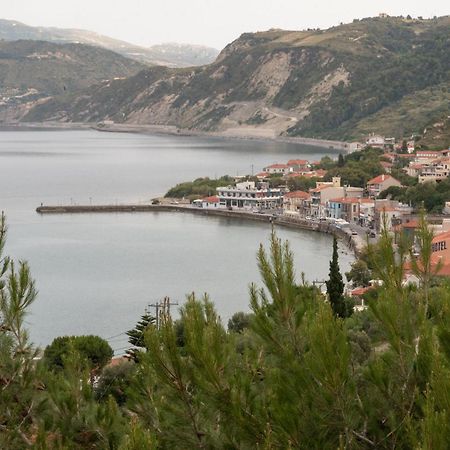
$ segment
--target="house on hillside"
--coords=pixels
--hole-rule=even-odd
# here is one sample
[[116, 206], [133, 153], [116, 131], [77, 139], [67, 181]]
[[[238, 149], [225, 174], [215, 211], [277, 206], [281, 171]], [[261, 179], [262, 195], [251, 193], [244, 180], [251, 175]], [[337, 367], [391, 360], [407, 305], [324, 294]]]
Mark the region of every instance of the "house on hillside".
[[292, 169], [289, 165], [285, 164], [280, 164], [276, 163], [263, 168], [263, 172], [265, 172], [269, 174], [281, 174], [283, 175], [293, 171]]
[[298, 172], [304, 171], [308, 171], [310, 170], [310, 166], [308, 161], [306, 160], [298, 159], [288, 160], [287, 164], [291, 169], [291, 171]]
[[367, 190], [370, 197], [374, 198], [378, 197], [381, 192], [387, 189], [392, 186], [396, 186], [400, 187], [402, 186], [400, 182], [389, 174], [382, 174], [368, 181], [367, 186]]
[[383, 136], [374, 134], [372, 134], [367, 137], [366, 142], [365, 142], [367, 147], [377, 148], [382, 149], [388, 149], [392, 148], [395, 144], [395, 138], [387, 138]]
[[442, 152], [436, 151], [427, 150], [425, 151], [417, 151], [415, 155], [415, 163], [420, 164], [428, 164], [442, 156]]
[[420, 173], [424, 166], [424, 164], [412, 163], [410, 163], [410, 164], [402, 170], [409, 176], [414, 177], [418, 177]]
[[428, 181], [437, 182], [441, 181], [449, 177], [450, 173], [450, 158], [439, 158], [427, 164], [423, 164], [423, 166], [419, 172], [418, 177], [419, 183], [423, 183]]
[[366, 145], [367, 146], [374, 148], [378, 148], [383, 149], [385, 148], [385, 137], [380, 135], [371, 134], [371, 135], [367, 137], [366, 142], [365, 141]]

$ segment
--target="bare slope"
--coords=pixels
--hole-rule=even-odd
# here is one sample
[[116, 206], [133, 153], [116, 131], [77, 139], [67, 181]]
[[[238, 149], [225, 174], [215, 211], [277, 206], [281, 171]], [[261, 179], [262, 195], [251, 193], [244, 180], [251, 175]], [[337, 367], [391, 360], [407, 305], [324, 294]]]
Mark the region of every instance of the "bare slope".
[[[80, 96], [59, 97], [37, 107], [27, 115], [26, 120], [96, 121], [106, 119], [124, 123], [173, 125], [183, 128], [244, 133], [257, 130], [267, 135], [295, 135], [340, 139], [359, 138], [355, 130], [367, 131], [367, 127], [358, 125], [363, 121], [370, 124], [371, 117], [407, 98], [416, 109], [422, 97], [418, 94], [436, 86], [447, 90], [449, 83], [450, 62], [449, 53], [450, 23], [449, 16], [434, 20], [408, 20], [400, 18], [373, 18], [321, 31], [294, 31], [272, 30], [266, 32], [245, 34], [225, 48], [213, 64], [191, 69], [172, 69], [150, 68], [126, 80], [120, 80], [91, 87]], [[430, 121], [429, 112], [415, 116], [409, 126], [420, 129]], [[377, 117], [377, 131], [391, 130], [390, 123]], [[441, 112], [449, 106], [443, 96], [432, 109]]]

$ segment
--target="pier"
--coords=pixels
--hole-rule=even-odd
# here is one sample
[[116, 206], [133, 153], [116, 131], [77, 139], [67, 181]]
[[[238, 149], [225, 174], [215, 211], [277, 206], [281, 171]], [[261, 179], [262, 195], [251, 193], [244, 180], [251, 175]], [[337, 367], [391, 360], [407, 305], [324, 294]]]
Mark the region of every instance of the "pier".
[[35, 209], [38, 214], [72, 214], [95, 213], [136, 213], [159, 212], [172, 212], [197, 214], [205, 216], [213, 216], [236, 219], [258, 221], [285, 227], [319, 232], [334, 235], [341, 239], [356, 256], [359, 254], [363, 243], [357, 242], [355, 238], [345, 230], [334, 225], [326, 222], [315, 221], [281, 215], [256, 213], [244, 211], [221, 209], [210, 209], [195, 207], [189, 205], [167, 204], [113, 204], [109, 205], [77, 205], [41, 206]]

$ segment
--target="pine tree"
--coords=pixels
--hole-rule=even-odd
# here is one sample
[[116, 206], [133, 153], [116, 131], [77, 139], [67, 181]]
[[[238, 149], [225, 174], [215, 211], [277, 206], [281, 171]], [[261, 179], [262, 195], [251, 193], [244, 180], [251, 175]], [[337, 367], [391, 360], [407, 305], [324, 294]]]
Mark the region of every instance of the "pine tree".
[[41, 388], [41, 380], [33, 360], [37, 355], [36, 349], [29, 343], [28, 334], [24, 326], [27, 309], [35, 299], [37, 291], [26, 262], [20, 262], [16, 265], [9, 257], [3, 255], [7, 229], [5, 216], [2, 212], [0, 219], [0, 448], [5, 449], [26, 448], [32, 445], [32, 436], [33, 415], [38, 403], [36, 398], [37, 388]]
[[344, 287], [343, 279], [340, 271], [338, 259], [338, 246], [336, 237], [334, 237], [333, 244], [333, 250], [332, 259], [330, 263], [329, 280], [326, 282], [328, 298], [335, 316], [343, 318], [348, 317], [345, 299], [343, 295]]
[[129, 337], [128, 342], [134, 347], [126, 352], [132, 359], [137, 360], [138, 356], [141, 351], [140, 349], [144, 349], [146, 348], [144, 339], [145, 333], [149, 326], [154, 324], [156, 320], [154, 317], [147, 313], [142, 315], [140, 321], [136, 324], [135, 328], [126, 332], [127, 336]]

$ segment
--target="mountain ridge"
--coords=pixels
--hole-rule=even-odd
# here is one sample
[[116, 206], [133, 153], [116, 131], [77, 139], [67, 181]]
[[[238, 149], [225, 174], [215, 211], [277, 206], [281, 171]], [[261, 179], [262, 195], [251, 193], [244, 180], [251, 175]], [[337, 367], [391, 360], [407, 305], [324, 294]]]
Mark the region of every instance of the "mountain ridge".
[[200, 45], [175, 43], [171, 42], [145, 47], [130, 43], [94, 32], [80, 29], [68, 29], [53, 27], [35, 27], [24, 24], [18, 21], [0, 19], [0, 39], [11, 41], [20, 40], [31, 40], [46, 41], [58, 43], [79, 43], [102, 47], [120, 54], [126, 57], [148, 65], [162, 65], [170, 67], [186, 67], [206, 64], [214, 61], [218, 53], [216, 49]]
[[[200, 131], [243, 132], [257, 130], [269, 136], [300, 136], [342, 140], [362, 139], [363, 121], [370, 123], [372, 117], [383, 115], [383, 110], [407, 99], [420, 99], [419, 93], [434, 88], [449, 91], [450, 61], [448, 57], [450, 37], [450, 16], [435, 19], [413, 20], [401, 18], [370, 18], [324, 30], [287, 31], [276, 30], [254, 33], [245, 33], [224, 48], [213, 64], [185, 69], [149, 68], [128, 79], [115, 81], [109, 86], [99, 85], [88, 87], [82, 95], [73, 97], [63, 96], [38, 106], [25, 117], [29, 121], [52, 120], [89, 122], [103, 120], [134, 124], [167, 125]], [[426, 113], [397, 115], [395, 122], [403, 124], [393, 131], [396, 136], [424, 128], [436, 117], [448, 110], [448, 103], [445, 96], [429, 106]], [[390, 122], [378, 120], [378, 128], [370, 131], [382, 133], [390, 128]]]

